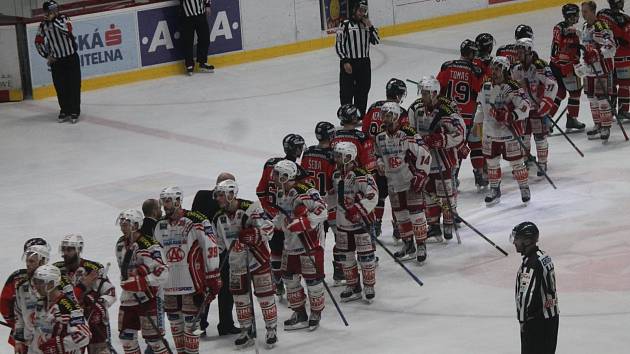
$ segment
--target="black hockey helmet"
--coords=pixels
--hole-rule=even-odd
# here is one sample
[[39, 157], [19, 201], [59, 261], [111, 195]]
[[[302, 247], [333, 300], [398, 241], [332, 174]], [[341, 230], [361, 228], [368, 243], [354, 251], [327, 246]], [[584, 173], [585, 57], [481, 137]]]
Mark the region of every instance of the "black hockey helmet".
[[315, 131], [315, 135], [318, 141], [328, 140], [332, 139], [335, 129], [334, 125], [333, 124], [328, 122], [322, 121], [323, 122], [318, 122], [316, 125]]
[[494, 37], [491, 34], [487, 33], [481, 33], [475, 38], [475, 42], [477, 46], [480, 53], [488, 54], [492, 52], [495, 41]]
[[387, 82], [386, 87], [386, 97], [389, 99], [399, 99], [401, 103], [406, 96], [407, 92], [407, 87], [404, 81], [396, 78], [392, 78]]
[[363, 7], [367, 12], [368, 7], [368, 3], [367, 0], [355, 0], [352, 2], [351, 13], [354, 14], [358, 8]]
[[571, 16], [579, 16], [580, 10], [579, 6], [575, 4], [569, 3], [571, 4], [565, 4], [562, 8], [562, 13], [564, 18], [566, 19]]
[[529, 38], [533, 39], [534, 35], [533, 30], [529, 25], [521, 24], [516, 27], [515, 32], [515, 39], [517, 40], [523, 38]]
[[44, 1], [42, 8], [43, 11], [46, 12], [54, 11], [58, 9], [58, 5], [56, 1], [52, 0], [47, 0], [49, 1]]
[[283, 148], [286, 155], [290, 155], [295, 157], [299, 157], [300, 153], [298, 153], [298, 149], [302, 150], [304, 146], [305, 142], [304, 138], [297, 134], [289, 134], [283, 138]]
[[469, 40], [471, 39], [466, 39], [461, 43], [460, 48], [460, 53], [462, 57], [466, 57], [467, 58], [476, 55], [476, 53], [479, 49], [475, 41]]
[[361, 119], [361, 114], [355, 105], [351, 104], [344, 104], [339, 108], [337, 112], [337, 116], [340, 120], [342, 125], [349, 124], [347, 123], [352, 123]]
[[608, 0], [609, 5], [610, 9], [615, 10], [623, 10], [624, 6], [624, 0]]
[[519, 240], [530, 240], [534, 243], [538, 242], [539, 236], [539, 231], [537, 227], [534, 223], [529, 221], [526, 221], [519, 224], [514, 227], [510, 236], [510, 242], [514, 243], [514, 241]]
[[27, 240], [24, 244], [24, 252], [30, 247], [36, 245], [41, 245], [45, 246], [49, 243], [42, 238], [38, 237], [34, 237]]

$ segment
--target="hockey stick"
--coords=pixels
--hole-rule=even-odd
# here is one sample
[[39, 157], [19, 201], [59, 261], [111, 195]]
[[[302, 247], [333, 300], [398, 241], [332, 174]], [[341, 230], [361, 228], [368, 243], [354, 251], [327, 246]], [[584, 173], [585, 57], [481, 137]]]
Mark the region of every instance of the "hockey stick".
[[[573, 147], [578, 153], [581, 157], [584, 157], [584, 154], [582, 152], [567, 135], [559, 126], [556, 121], [552, 120], [554, 119], [548, 115], [546, 115], [546, 119], [547, 118], [551, 121], [553, 125], [565, 138]], [[526, 79], [525, 78], [526, 86], [528, 94], [532, 100], [538, 107], [539, 103], [536, 99], [532, 94], [529, 83], [530, 82]], [[568, 105], [567, 105], [564, 110], [561, 114], [558, 119], [559, 120], [567, 109], [568, 109]]]
[[606, 98], [611, 108], [612, 113], [613, 113], [626, 141], [630, 140], [629, 139], [628, 135], [618, 114], [617, 109], [613, 104], [607, 90], [601, 80], [606, 78], [605, 77], [601, 77], [597, 75], [597, 71], [592, 63], [588, 64], [595, 75], [595, 80], [599, 85], [601, 90], [606, 94]]
[[[345, 326], [350, 326], [344, 315], [332, 292], [324, 278], [322, 282], [333, 303]], [[304, 249], [306, 254], [313, 265], [316, 270], [317, 268], [316, 264], [310, 253], [311, 251], [306, 244], [300, 234], [298, 237]], [[285, 215], [285, 218], [292, 219], [289, 213], [278, 205], [272, 202], [273, 207], [277, 208], [281, 213]]]
[[[508, 124], [506, 126], [519, 144], [522, 149], [527, 155], [528, 158], [533, 157], [529, 152], [526, 147], [520, 136], [516, 134], [515, 129]], [[554, 189], [558, 189], [554, 183], [548, 175], [542, 168], [539, 163], [539, 162], [534, 159], [531, 160], [535, 163], [539, 172], [541, 172]]]
[[[371, 227], [369, 225], [371, 224], [362, 218], [361, 219], [364, 228], [371, 234], [371, 238], [377, 242], [386, 252], [389, 255], [410, 275], [419, 286], [423, 286], [424, 284], [416, 275], [407, 268], [405, 264], [401, 261], [377, 238], [375, 236]], [[343, 199], [339, 198], [337, 199], [342, 201], [337, 203], [338, 205], [345, 213], [347, 210], [343, 204]], [[338, 187], [339, 194], [343, 195], [343, 187]], [[341, 181], [340, 184], [342, 186], [343, 181]]]
[[[453, 219], [453, 228], [455, 232], [458, 244], [461, 244], [461, 240], [458, 229], [455, 225], [454, 221], [457, 213], [453, 207], [448, 194], [446, 197], [447, 205]], [[436, 162], [438, 165], [439, 172], [441, 182], [444, 189], [444, 193], [447, 194], [447, 189], [444, 177], [442, 173], [442, 164], [440, 160], [442, 158], [438, 151], [435, 152], [437, 157]], [[456, 192], [457, 191], [453, 191], [453, 198]], [[437, 189], [436, 194], [437, 196]]]
[[257, 337], [257, 333], [256, 318], [254, 305], [253, 298], [253, 289], [252, 285], [253, 281], [249, 265], [249, 246], [246, 249], [246, 266], [249, 298], [252, 312], [252, 336], [254, 340], [254, 345], [256, 354], [259, 354], [259, 351]]

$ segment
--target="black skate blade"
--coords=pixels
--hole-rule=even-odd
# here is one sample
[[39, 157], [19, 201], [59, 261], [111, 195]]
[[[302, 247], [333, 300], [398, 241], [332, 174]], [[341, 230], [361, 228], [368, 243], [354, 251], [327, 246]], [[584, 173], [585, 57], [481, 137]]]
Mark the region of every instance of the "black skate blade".
[[307, 322], [303, 324], [299, 324], [288, 326], [285, 325], [284, 328], [285, 331], [295, 331], [309, 328], [308, 322]]

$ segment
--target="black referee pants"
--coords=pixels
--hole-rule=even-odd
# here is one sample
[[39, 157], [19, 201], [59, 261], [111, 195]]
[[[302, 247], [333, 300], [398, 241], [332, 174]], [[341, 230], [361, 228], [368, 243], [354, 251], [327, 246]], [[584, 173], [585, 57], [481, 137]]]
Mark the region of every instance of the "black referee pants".
[[[227, 331], [233, 327], [234, 327], [233, 314], [233, 304], [234, 306], [233, 296], [229, 289], [229, 262], [226, 258], [228, 257], [228, 251], [226, 250], [219, 255], [220, 260], [220, 264], [225, 263], [221, 271], [222, 286], [219, 292], [218, 297], [219, 320], [218, 327], [219, 331]], [[207, 304], [202, 316], [200, 326], [202, 330], [206, 330], [209, 324], [208, 321], [208, 316], [210, 304]]]
[[352, 74], [347, 74], [342, 63], [340, 63], [340, 101], [341, 105], [353, 103], [358, 108], [363, 116], [366, 112], [369, 92], [371, 87], [371, 63], [369, 58], [365, 58], [361, 59], [351, 59], [348, 61], [352, 67]]
[[206, 15], [202, 15], [187, 17], [183, 15], [181, 32], [184, 49], [184, 55], [186, 67], [194, 66], [193, 53], [194, 39], [194, 35], [196, 32], [198, 41], [197, 43], [196, 58], [201, 65], [207, 63], [208, 51], [210, 40], [209, 26]]
[[554, 354], [556, 350], [559, 322], [559, 316], [548, 319], [537, 319], [529, 320], [521, 324], [521, 354]]
[[57, 59], [52, 63], [51, 68], [53, 83], [56, 91], [61, 113], [70, 114], [80, 114], [81, 88], [81, 71], [79, 57], [77, 53], [63, 58]]

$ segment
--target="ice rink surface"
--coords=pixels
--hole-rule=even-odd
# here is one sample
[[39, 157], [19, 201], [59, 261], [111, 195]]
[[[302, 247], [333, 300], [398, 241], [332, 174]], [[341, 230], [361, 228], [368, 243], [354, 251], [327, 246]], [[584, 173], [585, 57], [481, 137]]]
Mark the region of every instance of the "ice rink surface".
[[[120, 209], [139, 206], [144, 199], [157, 196], [162, 187], [179, 184], [185, 191], [184, 205], [189, 208], [196, 190], [212, 187], [217, 173], [228, 170], [237, 176], [242, 198], [252, 199], [266, 158], [282, 155], [281, 138], [288, 133], [299, 133], [314, 145], [314, 123], [325, 119], [337, 125], [338, 91], [338, 61], [333, 48], [323, 50], [245, 65], [218, 69], [215, 74], [168, 78], [83, 93], [82, 118], [78, 125], [56, 123], [57, 104], [54, 99], [0, 105], [0, 224], [2, 228], [2, 277], [21, 267], [22, 244], [28, 237], [43, 236], [53, 244], [53, 260], [60, 258], [56, 248], [64, 233], [81, 233], [86, 239], [84, 257], [105, 263], [112, 262], [111, 281], [120, 283], [114, 256], [114, 244], [120, 233], [114, 222]], [[581, 158], [562, 137], [550, 137], [549, 174], [559, 188], [555, 191], [545, 180], [530, 176], [532, 200], [527, 207], [522, 206], [516, 184], [505, 162], [502, 203], [486, 209], [482, 194], [476, 193], [469, 160], [462, 163], [459, 214], [511, 254], [505, 257], [466, 227], [460, 230], [462, 243], [430, 244], [426, 265], [407, 264], [426, 283], [421, 289], [379, 248], [380, 265], [377, 271], [376, 300], [371, 306], [359, 302], [340, 304], [351, 325], [344, 327], [329, 299], [318, 331], [284, 332], [281, 323], [291, 315], [284, 302], [279, 305], [279, 342], [274, 352], [328, 353], [519, 353], [519, 327], [515, 317], [514, 280], [521, 259], [507, 239], [513, 225], [526, 220], [534, 221], [541, 230], [540, 247], [551, 255], [555, 263], [561, 314], [558, 353], [628, 353], [630, 326], [630, 146], [615, 123], [609, 144], [587, 140], [584, 134], [570, 135], [587, 156]], [[384, 85], [390, 77], [415, 79], [437, 72], [444, 61], [459, 57], [459, 43], [484, 31], [494, 35], [498, 46], [513, 41], [513, 28], [523, 22], [534, 27], [536, 49], [548, 60], [552, 28], [561, 18], [559, 7], [546, 10], [390, 38], [372, 49], [373, 78], [370, 102], [384, 98]], [[201, 352], [233, 352], [233, 337], [218, 337], [216, 303], [212, 304], [208, 337], [202, 340]], [[588, 103], [583, 95], [580, 120], [592, 126]], [[385, 223], [383, 242], [394, 249], [389, 221]], [[114, 333], [116, 333], [117, 304], [110, 309]], [[415, 87], [410, 87], [404, 107], [415, 99]], [[332, 275], [331, 252], [327, 252], [326, 272]], [[1, 344], [1, 353], [12, 352], [7, 344]], [[9, 332], [2, 326], [0, 336], [5, 339]], [[332, 233], [326, 248], [332, 250]], [[115, 334], [114, 345], [122, 352]], [[264, 326], [257, 310], [259, 328]], [[332, 289], [338, 297], [341, 288]]]

